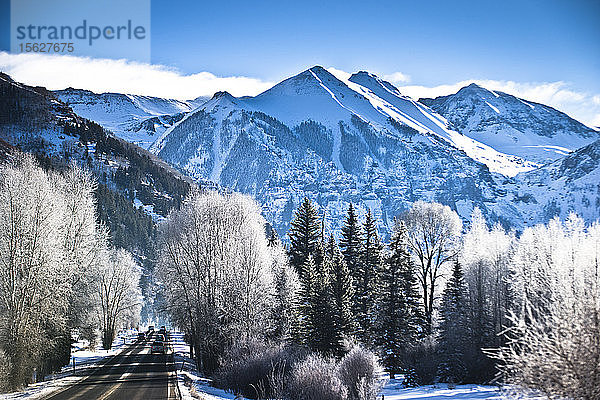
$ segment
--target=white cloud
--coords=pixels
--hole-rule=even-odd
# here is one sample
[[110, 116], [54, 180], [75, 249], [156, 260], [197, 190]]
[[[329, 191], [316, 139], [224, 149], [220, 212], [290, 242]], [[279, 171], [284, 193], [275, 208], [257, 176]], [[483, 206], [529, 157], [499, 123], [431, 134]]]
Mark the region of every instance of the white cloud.
[[210, 96], [216, 92], [225, 90], [236, 96], [255, 95], [271, 87], [273, 83], [242, 76], [220, 77], [208, 72], [203, 72], [186, 75], [175, 69], [164, 66], [139, 63], [126, 60], [96, 59], [91, 58], [57, 55], [27, 54], [11, 54], [0, 51], [0, 70], [8, 74], [15, 80], [29, 85], [44, 86], [51, 90], [72, 87], [86, 89], [96, 92], [117, 92], [180, 99], [190, 99], [200, 96]]
[[[209, 72], [202, 72], [185, 75], [176, 69], [165, 66], [140, 63], [124, 60], [99, 59], [58, 55], [28, 54], [11, 54], [0, 51], [0, 70], [9, 74], [15, 80], [30, 85], [46, 87], [51, 90], [72, 87], [86, 89], [96, 92], [118, 92], [181, 99], [190, 99], [199, 96], [210, 96], [218, 91], [226, 90], [235, 96], [255, 95], [271, 87], [275, 83], [254, 78], [242, 76], [219, 77]], [[600, 126], [600, 94], [577, 91], [564, 81], [535, 83], [492, 80], [479, 80], [473, 79], [450, 84], [434, 86], [410, 85], [398, 86], [401, 92], [414, 98], [433, 97], [455, 93], [461, 88], [474, 82], [488, 89], [502, 91], [526, 99], [555, 107], [589, 126], [595, 127]], [[396, 84], [409, 81], [409, 76], [400, 72], [396, 72], [382, 77]], [[351, 74], [335, 68], [327, 68], [332, 74], [343, 80], [347, 80]]]
[[461, 88], [470, 84], [474, 83], [491, 90], [504, 92], [528, 100], [551, 106], [592, 127], [598, 126], [600, 113], [600, 95], [583, 92], [572, 89], [568, 83], [562, 81], [537, 83], [533, 82], [522, 82], [491, 80], [482, 80], [472, 79], [450, 84], [431, 87], [415, 85], [399, 86], [400, 91], [404, 94], [414, 98], [435, 97], [455, 93]]
[[401, 72], [394, 72], [394, 73], [383, 75], [383, 79], [392, 83], [397, 84], [410, 82], [410, 76], [405, 74]]

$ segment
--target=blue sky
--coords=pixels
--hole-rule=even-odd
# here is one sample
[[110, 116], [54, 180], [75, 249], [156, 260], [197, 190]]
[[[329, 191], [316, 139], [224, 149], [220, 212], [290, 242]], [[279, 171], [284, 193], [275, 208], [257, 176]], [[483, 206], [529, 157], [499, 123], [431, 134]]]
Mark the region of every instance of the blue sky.
[[224, 75], [243, 74], [269, 80], [277, 80], [314, 64], [328, 65], [350, 71], [365, 68], [382, 73], [403, 72], [420, 84], [433, 85], [474, 78], [526, 81], [545, 81], [566, 80], [600, 89], [600, 1], [516, 1], [512, 0], [494, 1], [301, 1], [296, 2], [204, 1], [196, 2], [152, 0], [152, 60], [156, 63], [173, 65], [188, 73], [205, 70]]
[[[76, 86], [98, 91], [117, 90], [182, 98], [211, 93], [220, 89], [230, 90], [234, 94], [255, 94], [276, 82], [317, 64], [349, 72], [365, 69], [388, 78], [411, 96], [449, 94], [467, 81], [475, 80], [493, 89], [502, 90], [536, 101], [545, 102], [569, 113], [589, 124], [600, 125], [600, 0], [544, 1], [531, 0], [475, 1], [323, 1], [207, 1], [151, 0], [151, 66], [129, 65], [127, 60], [111, 63], [78, 59], [50, 60], [44, 57], [16, 57], [0, 53], [0, 67], [22, 82], [51, 87]], [[8, 0], [0, 0], [0, 50], [8, 50]], [[63, 73], [70, 67], [73, 73]]]

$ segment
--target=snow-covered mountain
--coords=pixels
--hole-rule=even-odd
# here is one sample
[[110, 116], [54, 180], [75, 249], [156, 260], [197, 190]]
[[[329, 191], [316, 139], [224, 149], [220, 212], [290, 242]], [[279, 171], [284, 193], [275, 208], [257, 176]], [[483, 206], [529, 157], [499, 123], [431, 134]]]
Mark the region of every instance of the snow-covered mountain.
[[556, 160], [574, 150], [600, 138], [600, 134], [595, 130], [584, 125], [552, 107], [519, 98], [503, 92], [488, 90], [473, 83], [461, 89], [455, 94], [429, 99], [422, 99], [418, 101], [430, 107], [449, 121], [452, 127], [461, 133], [479, 142], [484, 143], [503, 153], [517, 156], [529, 161], [543, 164]]
[[53, 91], [58, 99], [69, 106], [79, 115], [96, 122], [116, 135], [141, 147], [147, 149], [164, 131], [209, 98], [199, 97], [193, 100], [183, 101], [144, 96], [115, 93], [105, 93], [99, 94], [86, 90], [69, 88], [64, 90]]
[[[550, 107], [524, 101], [503, 93], [493, 93], [472, 85], [462, 91], [484, 93], [499, 100], [483, 100], [483, 104], [496, 115], [495, 107], [504, 111], [502, 122], [508, 126], [522, 128], [520, 146], [494, 148], [495, 142], [483, 143], [462, 130], [473, 124], [455, 118], [449, 121], [424, 103], [403, 95], [392, 85], [367, 72], [359, 72], [346, 79], [317, 66], [283, 81], [255, 97], [236, 98], [225, 92], [220, 93], [165, 131], [149, 150], [190, 176], [253, 195], [263, 206], [265, 215], [281, 233], [286, 232], [294, 210], [304, 195], [314, 199], [325, 212], [327, 223], [334, 230], [340, 226], [349, 203], [354, 202], [362, 212], [368, 207], [384, 222], [382, 229], [386, 233], [394, 218], [417, 200], [438, 201], [451, 206], [466, 220], [475, 206], [481, 208], [488, 218], [519, 229], [533, 222], [545, 222], [560, 211], [579, 206], [572, 194], [565, 197], [565, 204], [552, 209], [552, 200], [544, 189], [551, 184], [543, 177], [550, 166], [538, 169], [547, 158], [531, 156], [540, 148], [523, 147], [538, 145], [573, 148], [579, 143], [588, 144], [598, 133]], [[592, 201], [584, 216], [590, 220], [600, 216], [600, 199], [597, 204]], [[594, 181], [593, 172], [587, 171], [581, 182]], [[576, 192], [586, 191], [580, 186], [569, 186]], [[485, 108], [478, 121], [487, 119]], [[515, 152], [522, 147], [537, 150]], [[555, 127], [551, 134], [543, 131]]]
[[556, 216], [565, 219], [569, 213], [574, 211], [587, 221], [593, 221], [600, 218], [600, 139], [548, 165], [525, 174], [518, 175], [514, 183], [510, 183], [506, 185], [508, 191], [512, 192], [514, 202], [526, 218], [523, 225], [530, 225], [548, 220]]
[[[436, 201], [449, 205], [467, 220], [476, 205], [490, 219], [518, 229], [576, 209], [588, 222], [600, 217], [600, 189], [598, 185], [598, 142], [566, 155], [551, 152], [551, 163], [542, 167], [521, 157], [541, 163], [548, 159], [532, 157], [547, 151], [525, 146], [536, 145], [575, 148], [578, 143], [590, 143], [599, 133], [546, 106], [524, 101], [503, 93], [493, 93], [479, 87], [469, 86], [453, 96], [467, 97], [464, 92], [480, 93], [460, 107], [448, 96], [445, 101], [453, 111], [448, 120], [427, 105], [439, 106], [440, 99], [415, 101], [390, 84], [367, 72], [359, 72], [349, 77], [337, 76], [320, 67], [313, 67], [254, 97], [236, 98], [225, 92], [220, 92], [191, 112], [196, 103], [113, 94], [96, 95], [90, 92], [70, 90], [60, 91], [55, 94], [117, 134], [139, 143], [141, 134], [124, 128], [153, 118], [180, 115], [148, 134], [145, 143], [152, 152], [196, 181], [253, 195], [263, 206], [265, 216], [282, 235], [287, 231], [293, 212], [305, 195], [315, 200], [324, 212], [328, 227], [335, 231], [342, 222], [350, 201], [363, 213], [369, 207], [383, 222], [382, 233], [387, 234], [394, 218], [417, 200]], [[496, 117], [497, 124], [515, 130], [519, 127], [518, 145], [502, 147], [502, 143], [477, 141], [476, 133], [487, 139], [482, 130], [463, 130], [489, 120], [489, 109]], [[54, 106], [73, 112], [61, 102], [54, 99]], [[482, 95], [495, 97], [496, 101], [479, 100]], [[497, 142], [506, 131], [499, 130], [494, 134]], [[31, 109], [30, 115], [45, 115], [40, 110]]]
[[392, 224], [393, 218], [417, 200], [434, 200], [449, 204], [467, 219], [474, 206], [481, 207], [489, 218], [511, 224], [520, 219], [519, 212], [505, 196], [504, 190], [487, 166], [471, 158], [467, 152], [480, 147], [482, 154], [489, 152], [492, 162], [502, 162], [505, 168], [534, 168], [511, 159], [448, 128], [444, 119], [425, 106], [399, 93], [396, 88], [372, 75], [358, 73], [345, 82], [321, 67], [313, 67], [254, 97], [236, 98], [225, 92], [216, 93], [213, 98], [166, 131], [150, 149], [182, 171], [198, 179], [208, 179], [220, 185], [255, 196], [263, 206], [267, 217], [281, 233], [286, 231], [294, 210], [304, 195], [314, 199], [325, 211], [328, 224], [335, 230], [339, 226], [350, 202], [358, 204], [359, 209], [371, 208], [384, 222], [384, 232]]

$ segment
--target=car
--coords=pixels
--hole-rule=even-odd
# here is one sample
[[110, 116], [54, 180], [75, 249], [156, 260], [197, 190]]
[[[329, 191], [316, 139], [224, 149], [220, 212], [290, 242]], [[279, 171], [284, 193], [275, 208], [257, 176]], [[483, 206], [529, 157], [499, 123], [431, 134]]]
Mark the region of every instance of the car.
[[156, 341], [153, 342], [151, 348], [151, 353], [161, 353], [165, 354], [166, 353], [166, 349], [164, 343], [164, 342], [156, 340]]
[[137, 337], [137, 341], [140, 342], [144, 341], [146, 340], [146, 336], [143, 332], [139, 332]]
[[166, 336], [160, 333], [158, 333], [157, 335], [156, 333], [155, 339], [156, 341], [165, 342], [166, 340]]
[[155, 326], [152, 325], [148, 326], [148, 331], [151, 332], [149, 331], [154, 331], [154, 327]]

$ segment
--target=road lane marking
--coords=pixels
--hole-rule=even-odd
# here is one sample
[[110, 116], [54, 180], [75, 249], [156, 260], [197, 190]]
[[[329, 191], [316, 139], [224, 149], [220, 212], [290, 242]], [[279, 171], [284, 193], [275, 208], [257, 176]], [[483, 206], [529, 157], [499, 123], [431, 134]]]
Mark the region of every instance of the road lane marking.
[[[123, 363], [117, 365], [119, 366], [124, 366], [128, 365], [130, 367], [116, 379], [116, 384], [96, 400], [105, 400], [117, 390], [121, 387], [126, 380], [126, 378], [132, 375], [134, 370], [136, 366], [141, 365], [141, 363], [125, 364], [121, 364]], [[145, 346], [142, 351], [136, 354], [146, 355], [151, 353], [143, 353], [149, 350]]]
[[[130, 346], [104, 360], [100, 364], [93, 368], [90, 374], [82, 376], [78, 381], [68, 386], [61, 390], [54, 392], [50, 394], [51, 398], [62, 395], [64, 393], [70, 390], [77, 390], [77, 387], [87, 380], [93, 377], [95, 378], [108, 377], [109, 374], [105, 374], [97, 375], [102, 368], [107, 368], [106, 372], [108, 372], [113, 368], [120, 364], [109, 365], [112, 361], [118, 359], [127, 355], [131, 353], [135, 350], [135, 346]], [[94, 385], [91, 384], [86, 387], [78, 390], [76, 394], [79, 397], [89, 391], [94, 389]]]

